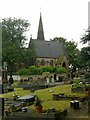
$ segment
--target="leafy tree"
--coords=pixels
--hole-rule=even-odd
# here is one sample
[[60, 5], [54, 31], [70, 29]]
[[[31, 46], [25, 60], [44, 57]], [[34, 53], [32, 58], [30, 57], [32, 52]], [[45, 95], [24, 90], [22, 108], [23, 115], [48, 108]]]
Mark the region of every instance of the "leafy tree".
[[6, 18], [2, 19], [2, 52], [3, 50], [2, 55], [3, 62], [6, 61], [6, 63], [7, 61], [9, 68], [12, 63], [12, 67], [14, 63], [18, 63], [18, 64], [22, 63], [23, 59], [23, 58], [27, 57], [25, 56], [26, 54], [26, 48], [24, 47], [25, 43], [25, 42], [27, 39], [25, 35], [25, 34], [28, 29], [30, 25], [28, 21], [23, 19], [11, 18]]
[[81, 39], [81, 42], [84, 44], [88, 42], [90, 42], [90, 28], [87, 30], [86, 30]]
[[66, 42], [66, 39], [63, 37], [56, 37], [52, 39], [49, 40], [51, 40], [64, 43]]
[[89, 47], [85, 47], [81, 49], [81, 56], [80, 54], [82, 62], [84, 66], [85, 67], [89, 66], [90, 68], [90, 47], [88, 46]]
[[68, 40], [62, 37], [56, 37], [52, 39], [55, 41], [60, 42], [62, 42], [64, 44], [66, 51], [67, 56], [69, 60], [69, 64], [72, 64], [76, 69], [76, 67], [80, 67], [80, 61], [79, 56], [80, 52], [78, 48], [77, 50], [77, 44], [73, 41], [66, 41]]
[[[84, 63], [84, 65], [88, 66], [90, 71], [90, 46], [88, 46], [81, 49], [81, 54], [82, 60]], [[88, 42], [90, 42], [90, 26], [89, 29], [85, 31], [85, 34], [84, 32], [82, 39], [81, 37], [81, 42], [84, 44]]]

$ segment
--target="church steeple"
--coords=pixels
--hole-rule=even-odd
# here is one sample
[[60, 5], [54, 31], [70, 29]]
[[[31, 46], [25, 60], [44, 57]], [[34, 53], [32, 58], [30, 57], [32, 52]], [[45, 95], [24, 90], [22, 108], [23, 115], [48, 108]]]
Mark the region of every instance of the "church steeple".
[[42, 20], [41, 14], [40, 12], [40, 17], [38, 30], [37, 36], [37, 40], [45, 40], [44, 37], [43, 25]]

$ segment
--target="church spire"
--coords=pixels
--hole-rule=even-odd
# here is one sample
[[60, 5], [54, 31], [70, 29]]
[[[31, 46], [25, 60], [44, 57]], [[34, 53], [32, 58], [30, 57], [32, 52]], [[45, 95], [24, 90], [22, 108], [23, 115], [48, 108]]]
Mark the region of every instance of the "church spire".
[[37, 37], [38, 40], [45, 40], [44, 37], [43, 25], [42, 21], [41, 12], [40, 13], [40, 17], [38, 30]]

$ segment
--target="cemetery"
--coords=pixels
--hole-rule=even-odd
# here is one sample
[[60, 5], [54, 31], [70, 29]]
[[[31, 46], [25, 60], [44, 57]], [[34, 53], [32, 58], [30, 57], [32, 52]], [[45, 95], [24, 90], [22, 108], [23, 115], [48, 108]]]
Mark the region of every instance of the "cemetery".
[[[73, 40], [69, 42], [66, 38], [60, 37], [56, 37], [49, 40], [45, 40], [41, 12], [40, 14], [39, 25], [38, 27], [37, 38], [35, 39], [32, 38], [32, 34], [27, 44], [26, 42], [26, 36], [25, 36], [30, 24], [27, 20], [23, 20], [14, 18], [4, 19], [2, 21], [2, 35], [3, 33], [2, 42], [2, 50], [3, 48], [1, 72], [2, 74], [0, 77], [1, 78], [0, 97], [2, 109], [2, 120], [15, 120], [13, 119], [22, 120], [31, 120], [35, 119], [40, 120], [65, 120], [75, 118], [90, 118], [90, 46], [81, 49], [81, 51], [77, 48], [77, 44]], [[82, 43], [87, 43], [87, 35], [90, 39], [90, 34], [88, 34], [82, 38]], [[28, 44], [28, 47], [24, 46]], [[89, 32], [90, 33], [90, 29]]]
[[[38, 119], [39, 118], [48, 118], [48, 117], [52, 119], [52, 115], [50, 114], [53, 114], [53, 119], [55, 120], [59, 118], [64, 118], [69, 114], [71, 114], [67, 112], [72, 109], [72, 110], [76, 110], [78, 111], [82, 109], [82, 105], [84, 104], [83, 100], [84, 101], [86, 102], [85, 106], [87, 106], [88, 102], [88, 97], [84, 94], [86, 93], [82, 92], [74, 91], [73, 93], [72, 88], [73, 84], [65, 84], [61, 82], [54, 82], [56, 83], [55, 86], [51, 86], [44, 88], [36, 89], [33, 91], [30, 90], [32, 89], [25, 89], [17, 87], [13, 87], [14, 89], [14, 91], [2, 94], [2, 97], [5, 98], [6, 98], [5, 103], [5, 114], [4, 112], [5, 118], [6, 120], [12, 118], [12, 114], [13, 112], [13, 117], [16, 117], [21, 116], [22, 119], [23, 114], [21, 113], [25, 112], [26, 116], [31, 117], [29, 118], [37, 116], [37, 113], [39, 113]], [[39, 107], [39, 111], [34, 109], [36, 104], [38, 105], [39, 103], [41, 106], [41, 111]], [[37, 97], [38, 95], [39, 101], [35, 101]], [[16, 95], [16, 100], [15, 98]], [[31, 99], [33, 100], [30, 100]], [[15, 107], [12, 107], [13, 106]], [[58, 117], [55, 117], [56, 116]]]
[[[9, 80], [8, 83], [4, 84], [3, 87], [4, 93], [0, 95], [1, 98], [4, 98], [4, 119], [6, 120], [20, 117], [21, 118], [25, 117], [32, 118], [44, 119], [48, 118], [52, 120], [64, 119], [70, 117], [75, 117], [76, 112], [78, 112], [78, 110], [81, 114], [78, 115], [78, 117], [82, 116], [87, 117], [89, 114], [89, 84], [85, 82], [86, 78], [78, 77], [75, 76], [72, 80], [72, 83], [70, 80], [66, 80], [69, 78], [66, 76], [66, 72], [65, 69], [61, 68], [59, 70], [59, 66], [57, 69], [53, 67], [56, 71], [57, 72], [51, 72], [52, 67], [50, 67], [48, 71], [46, 71], [47, 67], [44, 67], [45, 72], [44, 70], [42, 73], [38, 74], [35, 73], [30, 75], [21, 75], [21, 76], [20, 80], [17, 81], [13, 80], [15, 81], [11, 84]], [[34, 67], [33, 71], [34, 70], [38, 69]], [[85, 113], [83, 114], [82, 114], [83, 111]], [[21, 72], [20, 70], [19, 73]]]

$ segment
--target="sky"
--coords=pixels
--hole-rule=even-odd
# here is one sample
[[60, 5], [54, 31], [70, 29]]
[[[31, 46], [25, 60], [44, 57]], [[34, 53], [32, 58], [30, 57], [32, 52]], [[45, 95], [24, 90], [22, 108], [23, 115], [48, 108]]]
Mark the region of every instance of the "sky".
[[80, 43], [80, 39], [85, 32], [85, 31], [88, 27], [88, 4], [89, 0], [0, 0], [0, 5], [1, 3], [0, 10], [0, 17], [2, 18], [13, 17], [25, 19], [29, 21], [30, 23], [30, 29], [27, 33], [27, 41], [28, 43], [30, 39], [30, 35], [32, 35], [32, 38], [35, 39], [37, 38], [37, 33], [39, 21], [40, 15], [40, 11], [42, 15], [42, 17], [44, 31], [45, 40], [53, 39], [55, 37], [63, 37], [67, 39], [68, 41], [70, 40], [74, 41], [78, 44], [78, 48], [80, 49], [84, 46], [81, 44]]

